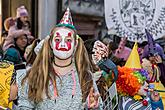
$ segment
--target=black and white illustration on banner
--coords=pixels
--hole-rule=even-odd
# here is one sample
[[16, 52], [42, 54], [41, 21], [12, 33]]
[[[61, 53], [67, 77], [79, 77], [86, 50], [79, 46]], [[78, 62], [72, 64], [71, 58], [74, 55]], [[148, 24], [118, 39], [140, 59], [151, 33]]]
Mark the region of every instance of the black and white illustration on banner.
[[165, 1], [163, 0], [119, 0], [104, 0], [105, 6], [105, 16], [106, 22], [108, 29], [113, 29], [115, 30], [117, 35], [121, 37], [128, 37], [128, 40], [133, 41], [137, 40], [139, 42], [146, 40], [145, 33], [145, 31], [143, 30], [147, 29], [149, 30], [152, 35], [153, 33], [154, 38], [157, 39], [161, 37], [165, 34]]

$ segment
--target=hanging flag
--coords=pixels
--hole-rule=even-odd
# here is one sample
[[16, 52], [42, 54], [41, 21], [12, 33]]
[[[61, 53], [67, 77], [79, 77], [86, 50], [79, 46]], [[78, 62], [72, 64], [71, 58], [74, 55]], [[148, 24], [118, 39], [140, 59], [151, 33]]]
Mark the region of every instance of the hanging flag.
[[127, 36], [129, 41], [136, 41], [140, 42], [148, 40], [147, 39], [145, 33], [145, 29], [146, 29], [152, 34], [154, 39], [157, 39], [161, 37], [165, 34], [165, 1], [163, 0], [104, 0], [105, 8], [105, 18], [107, 26], [110, 31], [115, 30], [117, 35], [121, 37]]

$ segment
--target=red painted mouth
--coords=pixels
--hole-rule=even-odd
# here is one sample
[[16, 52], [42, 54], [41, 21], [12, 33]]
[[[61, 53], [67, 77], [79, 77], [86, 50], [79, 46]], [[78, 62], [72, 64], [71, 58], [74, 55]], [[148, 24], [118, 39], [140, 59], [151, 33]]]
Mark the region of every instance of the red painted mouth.
[[156, 97], [160, 95], [156, 94], [155, 94]]
[[148, 92], [148, 89], [144, 89], [144, 91]]
[[57, 50], [62, 51], [70, 51], [68, 49], [64, 48], [60, 48]]
[[154, 96], [158, 96], [160, 95], [156, 92], [155, 91]]

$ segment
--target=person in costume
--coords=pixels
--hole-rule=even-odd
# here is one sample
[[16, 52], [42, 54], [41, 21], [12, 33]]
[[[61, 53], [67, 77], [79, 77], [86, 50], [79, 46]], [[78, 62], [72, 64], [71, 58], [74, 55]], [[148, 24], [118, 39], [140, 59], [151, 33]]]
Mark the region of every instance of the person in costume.
[[148, 45], [147, 45], [144, 47], [143, 58], [142, 62], [143, 60], [142, 66], [148, 71], [150, 75], [150, 79], [149, 82], [154, 84], [155, 86], [155, 88], [159, 93], [162, 99], [164, 105], [165, 107], [165, 66], [162, 61], [165, 57], [164, 57], [165, 55], [164, 55], [162, 47], [158, 44], [156, 44], [152, 36], [148, 31], [149, 30], [144, 30], [146, 31], [146, 35], [148, 40]]
[[[92, 50], [93, 54], [91, 55], [92, 57], [92, 61], [93, 61], [95, 65], [97, 65], [102, 72], [101, 76], [103, 77], [106, 82], [107, 88], [104, 87], [105, 91], [105, 93], [103, 94], [101, 94], [102, 99], [103, 103], [103, 109], [111, 109], [111, 110], [115, 109], [116, 106], [118, 101], [116, 97], [114, 97], [117, 96], [117, 91], [115, 87], [116, 85], [115, 81], [117, 80], [118, 76], [118, 72], [117, 67], [108, 57], [109, 50], [108, 50], [107, 46], [103, 44], [103, 43], [98, 40], [95, 43], [94, 41], [94, 45]], [[113, 99], [111, 98], [116, 98], [116, 101], [109, 100], [110, 98]], [[109, 94], [113, 94], [116, 96], [113, 96]], [[100, 92], [102, 91], [101, 89]], [[94, 74], [96, 74], [95, 72]], [[112, 92], [113, 89], [113, 93]]]
[[[87, 50], [89, 55], [90, 61], [92, 65], [94, 77], [97, 82], [98, 89], [103, 102], [103, 109], [107, 109], [107, 104], [106, 106], [105, 102], [108, 98], [108, 96], [107, 94], [108, 90], [115, 81], [116, 81], [118, 72], [117, 70], [117, 66], [109, 59], [108, 58], [108, 47], [100, 41], [99, 40], [91, 39], [90, 40], [86, 40], [84, 44], [85, 44]], [[109, 105], [110, 107], [110, 102]], [[113, 92], [115, 92], [114, 90]]]
[[113, 72], [115, 72], [115, 78], [113, 77], [111, 76], [111, 81], [107, 81], [108, 86], [112, 86], [110, 85], [115, 81], [112, 81], [113, 78], [116, 80], [117, 78], [117, 67], [108, 57], [108, 53], [109, 51], [107, 46], [100, 41], [99, 40], [91, 39], [86, 41], [84, 42], [86, 43], [84, 43], [88, 52], [90, 61], [92, 65], [92, 67], [95, 73], [96, 71], [96, 74], [94, 74], [96, 81], [97, 79], [98, 81], [102, 74], [104, 78], [107, 79], [106, 75], [108, 74], [112, 75]]
[[117, 48], [114, 55], [119, 58], [123, 58], [125, 62], [127, 60], [130, 54], [131, 50], [131, 49], [125, 46], [127, 39], [127, 37], [123, 37], [122, 39], [121, 37], [121, 40], [119, 44], [118, 49]]
[[25, 7], [26, 6], [21, 6], [17, 8], [17, 13], [16, 18], [12, 18], [12, 17], [6, 19], [5, 22], [5, 28], [8, 32], [8, 35], [4, 42], [3, 49], [5, 52], [10, 46], [14, 46], [14, 38], [18, 37], [18, 35], [23, 34], [29, 35], [28, 36], [27, 35], [28, 39], [32, 39], [35, 37], [31, 36], [30, 27], [30, 22], [28, 20], [28, 13]]
[[141, 66], [140, 61], [139, 55], [137, 49], [137, 43], [135, 43], [131, 53], [130, 54], [126, 63], [125, 66], [121, 67], [118, 67], [118, 78], [116, 82], [117, 86], [117, 90], [120, 95], [119, 102], [119, 110], [151, 110], [151, 105], [148, 100], [147, 96], [148, 84], [146, 81], [148, 77], [148, 73], [144, 70], [143, 70]]
[[111, 36], [106, 35], [102, 40], [102, 41], [108, 48], [108, 58], [112, 60], [112, 62], [113, 62], [117, 65], [123, 66], [125, 63], [124, 58], [119, 58], [114, 55], [116, 49], [118, 49], [118, 47], [116, 43], [114, 42], [109, 38]]
[[88, 53], [89, 59], [92, 66], [93, 72], [93, 73], [97, 73], [93, 75], [95, 76], [94, 77], [97, 82], [100, 78], [102, 73], [102, 71], [100, 71], [99, 67], [96, 65], [92, 59], [92, 54], [94, 54], [93, 49], [94, 43], [97, 41], [94, 39], [89, 39], [85, 41], [84, 44], [86, 49]]
[[159, 44], [155, 43], [155, 42], [151, 34], [146, 30], [146, 34], [148, 41], [148, 45], [147, 45], [144, 47], [143, 58], [147, 58], [153, 65], [154, 66], [159, 68], [160, 70], [159, 74], [158, 72], [158, 76], [161, 76], [159, 77], [161, 82], [164, 86], [165, 88], [165, 66], [162, 61], [165, 59], [165, 55], [163, 51], [163, 49]]
[[158, 91], [152, 91], [150, 96], [151, 102], [152, 110], [164, 110], [163, 102], [162, 101], [162, 97], [161, 99], [160, 95]]
[[[107, 82], [108, 86], [111, 86], [111, 82], [112, 84], [117, 78], [118, 70], [117, 72], [117, 67], [108, 57], [108, 53], [109, 51], [106, 45], [104, 45], [101, 41], [97, 40], [99, 41], [94, 42], [94, 45], [92, 50], [93, 54], [90, 56], [92, 56], [92, 60], [94, 63], [96, 65], [102, 70], [108, 74], [112, 75], [114, 72], [113, 78], [111, 75], [112, 80], [111, 78], [111, 81], [108, 81]], [[106, 80], [107, 80], [106, 77], [105, 73], [103, 76], [104, 76]]]
[[[21, 88], [18, 104], [18, 110], [24, 109], [33, 109], [38, 110], [36, 109], [45, 110], [64, 110], [68, 109], [73, 110], [77, 110], [84, 109], [84, 107], [87, 104], [93, 105], [94, 109], [97, 105], [98, 99], [98, 93], [96, 93], [96, 87], [94, 87], [94, 84], [91, 71], [88, 55], [84, 46], [83, 42], [81, 38], [77, 36], [75, 28], [73, 25], [72, 19], [70, 13], [69, 8], [67, 8], [62, 20], [51, 32], [50, 37], [44, 40], [43, 45], [34, 62], [32, 67], [29, 72], [26, 76], [22, 81], [22, 90]], [[91, 100], [87, 100], [89, 96], [89, 99], [94, 99], [94, 103], [88, 103], [92, 101]]]

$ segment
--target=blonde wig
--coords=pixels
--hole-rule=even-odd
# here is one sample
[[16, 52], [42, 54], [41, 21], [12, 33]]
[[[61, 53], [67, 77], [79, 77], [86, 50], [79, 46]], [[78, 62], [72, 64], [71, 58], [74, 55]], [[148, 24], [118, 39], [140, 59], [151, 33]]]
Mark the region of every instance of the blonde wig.
[[[50, 98], [49, 91], [49, 85], [48, 85], [50, 80], [54, 82], [54, 87], [56, 87], [56, 78], [59, 77], [53, 68], [54, 55], [52, 50], [50, 44], [52, 41], [54, 32], [55, 32], [57, 28], [67, 28], [65, 27], [55, 27], [51, 32], [50, 37], [49, 39], [45, 39], [43, 46], [40, 51], [36, 58], [30, 71], [29, 72], [22, 81], [22, 86], [25, 82], [25, 80], [27, 80], [29, 89], [28, 90], [28, 96], [29, 100], [31, 100], [37, 103], [42, 101], [43, 99], [43, 94], [46, 94], [47, 97]], [[75, 63], [77, 70], [82, 93], [82, 102], [85, 102], [88, 95], [91, 87], [92, 87], [93, 83], [91, 72], [91, 66], [88, 57], [88, 55], [83, 42], [81, 38], [77, 38], [76, 33], [76, 31], [72, 29], [74, 31], [75, 35], [75, 40], [79, 41], [78, 42], [77, 47], [75, 47], [75, 53], [73, 56], [74, 61], [75, 59]], [[58, 95], [58, 90], [57, 93]]]

